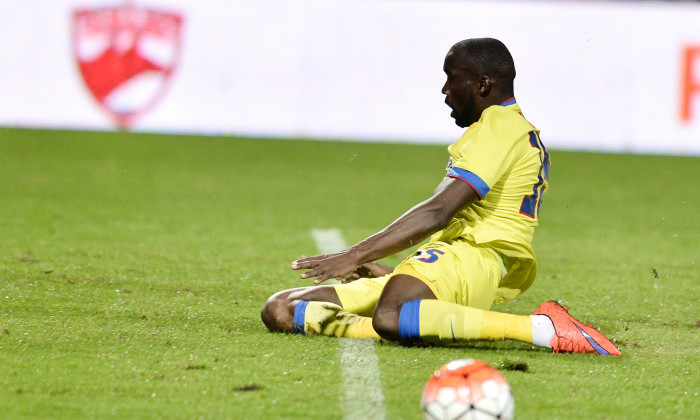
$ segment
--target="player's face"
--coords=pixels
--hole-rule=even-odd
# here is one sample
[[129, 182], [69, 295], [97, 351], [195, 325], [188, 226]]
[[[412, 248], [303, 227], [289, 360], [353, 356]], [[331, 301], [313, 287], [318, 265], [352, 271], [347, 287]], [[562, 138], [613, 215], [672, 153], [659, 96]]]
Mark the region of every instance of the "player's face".
[[442, 89], [442, 93], [446, 95], [445, 102], [452, 110], [450, 116], [454, 118], [457, 125], [461, 127], [467, 127], [478, 120], [479, 115], [476, 115], [476, 94], [474, 91], [474, 72], [465, 67], [464, 60], [459, 60], [458, 54], [451, 50], [446, 56], [443, 69], [447, 76], [447, 79]]

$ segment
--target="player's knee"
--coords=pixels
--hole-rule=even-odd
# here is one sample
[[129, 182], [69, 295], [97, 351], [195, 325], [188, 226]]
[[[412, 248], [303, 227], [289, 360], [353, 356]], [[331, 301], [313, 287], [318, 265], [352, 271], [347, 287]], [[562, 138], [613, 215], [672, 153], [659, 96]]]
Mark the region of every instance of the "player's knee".
[[372, 325], [375, 331], [384, 339], [392, 341], [398, 341], [400, 338], [398, 328], [398, 318], [399, 320], [398, 312], [393, 310], [385, 310], [381, 311], [375, 311], [372, 320]]
[[261, 318], [266, 327], [273, 332], [287, 332], [292, 331], [293, 313], [290, 313], [290, 308], [289, 295], [288, 291], [282, 291], [272, 295], [266, 302], [261, 311]]

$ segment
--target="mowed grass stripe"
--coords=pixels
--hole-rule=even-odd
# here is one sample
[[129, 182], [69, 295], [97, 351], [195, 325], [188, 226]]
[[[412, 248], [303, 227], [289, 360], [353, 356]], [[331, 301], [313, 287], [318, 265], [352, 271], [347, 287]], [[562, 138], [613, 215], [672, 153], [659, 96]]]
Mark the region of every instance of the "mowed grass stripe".
[[[378, 419], [386, 419], [384, 396], [382, 390], [378, 359], [374, 351], [375, 342], [371, 340], [341, 339], [342, 343], [340, 360], [343, 379], [343, 388], [345, 392], [343, 400], [344, 419], [349, 420], [358, 420], [371, 418]], [[336, 229], [312, 229], [311, 233], [318, 249], [323, 254], [337, 252], [346, 248], [347, 246], [340, 230]]]

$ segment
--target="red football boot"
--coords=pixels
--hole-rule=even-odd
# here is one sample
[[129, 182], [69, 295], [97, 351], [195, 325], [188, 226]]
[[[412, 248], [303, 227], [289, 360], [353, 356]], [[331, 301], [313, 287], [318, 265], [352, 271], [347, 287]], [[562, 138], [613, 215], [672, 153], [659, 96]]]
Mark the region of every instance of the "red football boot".
[[621, 355], [620, 351], [615, 344], [590, 325], [584, 325], [572, 317], [568, 312], [568, 307], [559, 305], [556, 301], [549, 301], [540, 305], [534, 315], [545, 315], [550, 318], [554, 326], [555, 334], [550, 342], [551, 346], [556, 353], [568, 352], [575, 353], [594, 353], [602, 355]]

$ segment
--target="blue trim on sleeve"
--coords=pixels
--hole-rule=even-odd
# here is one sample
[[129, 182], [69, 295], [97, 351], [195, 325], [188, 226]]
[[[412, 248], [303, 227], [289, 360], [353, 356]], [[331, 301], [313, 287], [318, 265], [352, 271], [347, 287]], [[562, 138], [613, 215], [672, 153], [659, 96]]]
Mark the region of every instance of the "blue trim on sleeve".
[[421, 342], [419, 323], [420, 324], [419, 312], [421, 300], [413, 300], [403, 304], [400, 311], [398, 327], [400, 339], [412, 344]]
[[446, 176], [459, 179], [465, 182], [473, 188], [477, 193], [480, 197], [482, 200], [486, 194], [490, 191], [490, 188], [479, 176], [472, 172], [461, 168], [456, 167], [452, 167]]
[[293, 325], [293, 332], [299, 334], [305, 334], [304, 325], [305, 327], [305, 311], [309, 301], [301, 301], [295, 306]]

